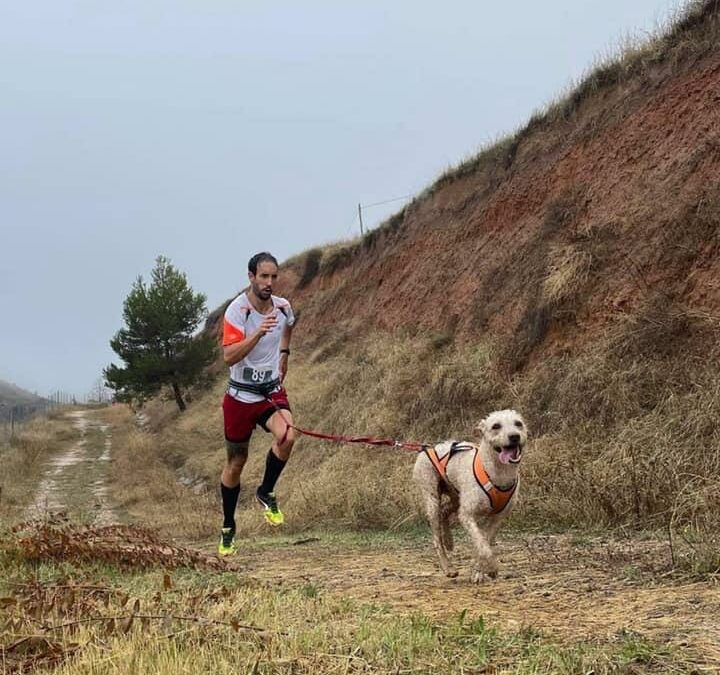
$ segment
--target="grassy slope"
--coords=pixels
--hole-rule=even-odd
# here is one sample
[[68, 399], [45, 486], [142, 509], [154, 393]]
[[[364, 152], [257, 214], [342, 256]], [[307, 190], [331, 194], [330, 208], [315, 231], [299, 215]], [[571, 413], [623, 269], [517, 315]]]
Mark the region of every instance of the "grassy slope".
[[[427, 339], [398, 337], [390, 345], [379, 338], [357, 343], [351, 356], [344, 352], [315, 362], [313, 354], [300, 354], [287, 379], [297, 420], [306, 428], [426, 441], [436, 438], [437, 429], [444, 429], [448, 437], [471, 437], [475, 418], [474, 401], [492, 396], [496, 383], [482, 374], [492, 367], [492, 351], [476, 344], [459, 353], [456, 347]], [[132, 432], [126, 441], [115, 438], [124, 451], [117, 453], [116, 495], [135, 519], [161, 526], [166, 534], [204, 543], [214, 535], [221, 519], [217, 485], [224, 456], [220, 402], [223, 387], [220, 381], [212, 390], [197, 396], [186, 413], [180, 416], [170, 403], [155, 402], [148, 411], [159, 430], [151, 433]], [[664, 484], [648, 480], [642, 472], [651, 472], [680, 486], [686, 477], [665, 467], [663, 455], [639, 456], [603, 435], [592, 437], [593, 427], [580, 426], [572, 436], [562, 429], [538, 436], [523, 460], [523, 489], [520, 506], [510, 522], [524, 529], [615, 526], [618, 521], [617, 509], [628, 509], [623, 519], [645, 528], [662, 524], [661, 516], [634, 518], [634, 509], [664, 498]], [[277, 488], [290, 532], [374, 528], [398, 530], [422, 521], [409, 478], [414, 455], [393, 448], [334, 444], [302, 437]], [[679, 560], [698, 571], [712, 571], [720, 567], [718, 538], [709, 526], [715, 519], [713, 486], [716, 478], [696, 478], [698, 491], [673, 494], [674, 507], [663, 530], [672, 534]], [[244, 536], [257, 535], [264, 527], [252, 494], [262, 475], [269, 437], [258, 430], [253, 438], [238, 511], [238, 531]], [[707, 408], [717, 404], [715, 390], [699, 387], [669, 401], [675, 408], [685, 405], [684, 429], [706, 424]], [[626, 441], [642, 447], [643, 435], [655, 433], [654, 422], [671, 438], [676, 420], [670, 416], [663, 424], [661, 407], [648, 419], [633, 420], [624, 427]], [[512, 403], [524, 410], [523, 401], [533, 401], [538, 382], [512, 384]], [[632, 492], [612, 498], [609, 487], [611, 481], [628, 481], [636, 487]], [[562, 383], [577, 399], [579, 408], [583, 394], [572, 385], [577, 379]], [[185, 475], [198, 479], [195, 490], [186, 489], [179, 480]], [[451, 404], [427, 408], [427, 402], [443, 397]], [[717, 456], [708, 454], [709, 473]]]
[[[719, 341], [720, 213], [717, 88], [720, 84], [720, 3], [696, 2], [666, 33], [595, 69], [575, 90], [531, 120], [527, 127], [446, 174], [402, 212], [360, 240], [307, 252], [284, 265], [285, 291], [301, 312], [289, 386], [301, 424], [326, 430], [428, 440], [469, 434], [475, 421], [493, 408], [516, 407], [529, 419], [535, 442], [524, 463], [524, 505], [519, 517], [532, 522], [689, 528], [713, 550], [720, 516], [720, 430], [713, 422], [720, 412]], [[302, 521], [388, 527], [409, 512], [408, 459], [391, 452], [347, 447], [341, 450], [306, 440], [283, 485]]]

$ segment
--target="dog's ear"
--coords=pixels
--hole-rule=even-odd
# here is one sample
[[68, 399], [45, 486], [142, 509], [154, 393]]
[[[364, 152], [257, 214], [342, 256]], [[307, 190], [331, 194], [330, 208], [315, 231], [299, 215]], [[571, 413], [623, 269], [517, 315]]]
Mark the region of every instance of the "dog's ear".
[[487, 426], [485, 420], [480, 420], [475, 427], [475, 432], [480, 436], [484, 436], [487, 430]]

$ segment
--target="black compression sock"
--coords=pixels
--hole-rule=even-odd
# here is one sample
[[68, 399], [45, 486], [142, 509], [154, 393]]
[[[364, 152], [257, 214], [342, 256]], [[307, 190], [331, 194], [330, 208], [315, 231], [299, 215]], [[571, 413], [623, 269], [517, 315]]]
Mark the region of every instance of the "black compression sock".
[[221, 491], [223, 506], [224, 521], [223, 526], [225, 528], [230, 528], [234, 531], [236, 527], [234, 516], [236, 507], [238, 501], [240, 490], [240, 484], [232, 488], [227, 487], [221, 481]]
[[270, 448], [266, 460], [266, 466], [263, 481], [258, 490], [261, 494], [268, 494], [273, 492], [275, 485], [287, 462], [277, 457], [274, 452]]

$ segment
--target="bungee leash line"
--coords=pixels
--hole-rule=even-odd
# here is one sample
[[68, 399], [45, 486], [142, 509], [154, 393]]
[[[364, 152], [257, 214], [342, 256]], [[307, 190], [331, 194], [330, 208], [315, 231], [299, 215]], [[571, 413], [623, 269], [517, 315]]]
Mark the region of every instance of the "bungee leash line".
[[303, 429], [293, 425], [287, 425], [301, 434], [312, 437], [325, 440], [342, 443], [356, 443], [374, 446], [388, 446], [415, 452], [420, 452], [431, 446], [430, 444], [415, 442], [410, 442], [388, 439], [381, 439], [368, 436], [352, 436], [328, 434]]
[[271, 399], [266, 398], [275, 408], [286, 425], [286, 430], [279, 444], [282, 445], [285, 441], [290, 428], [303, 435], [319, 439], [340, 443], [355, 443], [373, 446], [387, 446], [414, 452], [422, 452], [431, 447], [434, 447], [434, 444], [416, 442], [410, 442], [388, 439], [383, 439], [367, 436], [354, 436], [331, 434], [308, 430], [299, 427], [289, 423], [283, 414], [283, 410], [274, 403]]

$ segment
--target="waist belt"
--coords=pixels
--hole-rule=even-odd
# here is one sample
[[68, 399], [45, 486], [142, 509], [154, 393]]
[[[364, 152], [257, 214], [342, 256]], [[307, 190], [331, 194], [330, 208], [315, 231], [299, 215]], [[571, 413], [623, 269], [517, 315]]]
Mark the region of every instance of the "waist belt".
[[267, 397], [281, 386], [280, 378], [276, 378], [263, 383], [249, 383], [236, 381], [231, 378], [229, 380], [229, 388], [233, 388], [237, 390]]

